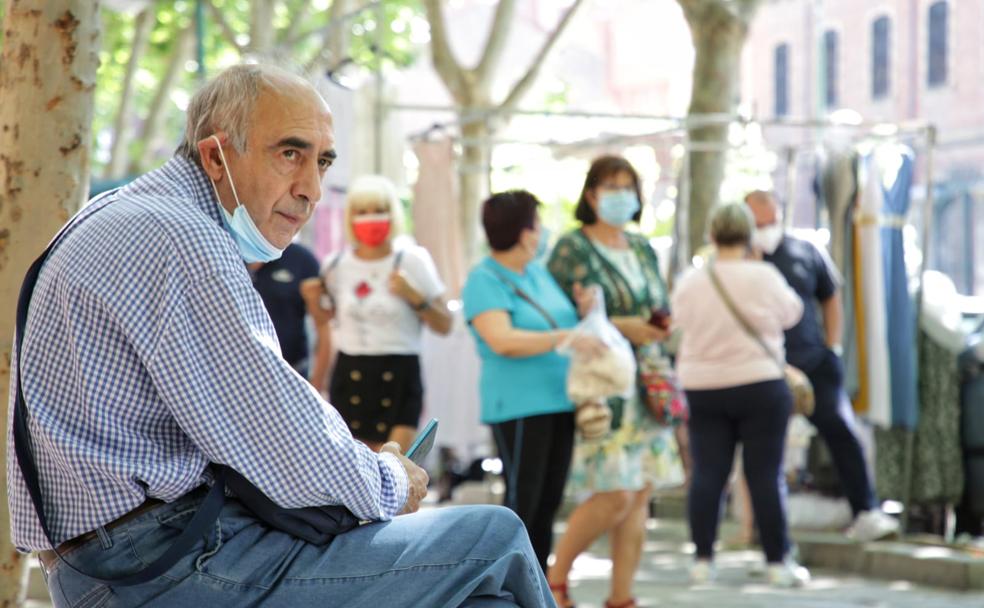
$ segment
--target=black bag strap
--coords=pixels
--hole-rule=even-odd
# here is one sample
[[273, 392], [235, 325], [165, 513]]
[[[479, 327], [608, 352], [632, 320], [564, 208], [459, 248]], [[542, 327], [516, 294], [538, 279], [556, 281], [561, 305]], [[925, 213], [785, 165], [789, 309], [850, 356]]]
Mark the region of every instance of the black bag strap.
[[504, 274], [493, 268], [492, 270], [506, 285], [507, 283], [517, 296], [526, 302], [541, 314], [545, 318], [552, 329], [555, 330], [559, 329], [559, 326], [551, 315], [537, 302]]
[[[13, 436], [15, 453], [19, 467], [45, 537], [52, 546], [56, 547], [45, 512], [39, 479], [39, 473], [30, 445], [30, 437], [27, 419], [27, 407], [22, 386], [23, 353], [22, 348], [29, 306], [42, 266], [57, 243], [67, 231], [67, 226], [53, 240], [28, 269], [19, 294], [16, 315], [15, 351], [17, 360], [16, 387], [13, 415]], [[77, 573], [104, 584], [115, 586], [129, 586], [142, 584], [158, 578], [175, 565], [214, 524], [224, 503], [224, 473], [221, 469], [215, 472], [213, 485], [199, 508], [183, 532], [160, 557], [143, 569], [116, 579], [105, 579], [94, 576], [71, 564], [54, 549], [57, 555], [66, 566]]]
[[758, 344], [767, 354], [767, 355], [779, 365], [780, 371], [785, 371], [785, 361], [779, 357], [777, 353], [773, 351], [760, 335], [740, 312], [721, 282], [715, 270], [714, 258], [708, 261], [707, 269], [709, 277], [713, 286], [723, 301], [733, 317], [742, 328], [745, 333], [755, 340]]

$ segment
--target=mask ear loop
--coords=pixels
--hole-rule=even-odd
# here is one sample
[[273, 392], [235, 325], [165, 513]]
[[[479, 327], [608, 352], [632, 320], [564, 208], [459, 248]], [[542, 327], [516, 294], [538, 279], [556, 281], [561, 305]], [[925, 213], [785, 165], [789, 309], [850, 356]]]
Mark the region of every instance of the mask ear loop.
[[[210, 138], [215, 140], [218, 146], [218, 150], [223, 166], [225, 172], [229, 180], [231, 189], [232, 190], [237, 207], [243, 206], [240, 201], [226, 160], [223, 151], [221, 142], [217, 136], [213, 134]], [[213, 180], [212, 184], [218, 199], [218, 191]]]

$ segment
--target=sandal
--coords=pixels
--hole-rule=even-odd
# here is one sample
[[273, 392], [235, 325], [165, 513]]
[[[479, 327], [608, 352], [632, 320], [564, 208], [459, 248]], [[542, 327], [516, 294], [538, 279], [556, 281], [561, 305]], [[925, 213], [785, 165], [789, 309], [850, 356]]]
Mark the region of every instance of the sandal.
[[549, 583], [549, 587], [555, 596], [559, 596], [558, 608], [576, 608], [576, 605], [570, 600], [568, 583], [565, 581], [561, 583]]
[[635, 598], [631, 598], [623, 603], [618, 604], [614, 604], [607, 600], [604, 605], [604, 608], [637, 608], [637, 606]]

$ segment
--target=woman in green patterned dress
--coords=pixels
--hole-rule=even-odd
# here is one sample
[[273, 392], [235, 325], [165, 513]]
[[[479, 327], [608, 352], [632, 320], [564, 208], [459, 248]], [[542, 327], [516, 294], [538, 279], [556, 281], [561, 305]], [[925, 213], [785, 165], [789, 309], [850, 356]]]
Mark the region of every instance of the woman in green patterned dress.
[[[570, 483], [577, 497], [590, 494], [571, 514], [565, 534], [555, 549], [556, 560], [547, 575], [559, 607], [571, 606], [566, 580], [574, 559], [602, 534], [609, 531], [613, 566], [610, 597], [605, 605], [609, 608], [633, 608], [632, 583], [640, 559], [651, 490], [658, 484], [682, 482], [679, 458], [670, 428], [657, 424], [643, 403], [639, 390], [632, 397], [608, 400], [613, 413], [613, 431], [601, 440], [588, 441], [577, 439]], [[624, 230], [628, 221], [638, 221], [641, 211], [639, 178], [633, 167], [622, 157], [606, 156], [595, 159], [588, 173], [575, 214], [582, 226], [559, 239], [549, 259], [548, 270], [570, 297], [576, 285], [601, 285], [610, 322], [633, 344], [640, 359], [663, 357], [661, 344], [667, 337], [666, 331], [649, 323], [651, 311], [667, 306], [668, 296], [655, 252], [643, 236]]]

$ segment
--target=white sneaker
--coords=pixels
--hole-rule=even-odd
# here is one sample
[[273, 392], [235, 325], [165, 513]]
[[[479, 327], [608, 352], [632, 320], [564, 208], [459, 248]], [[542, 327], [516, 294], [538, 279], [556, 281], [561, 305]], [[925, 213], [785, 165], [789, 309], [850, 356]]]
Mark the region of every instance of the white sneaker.
[[692, 584], [703, 584], [711, 582], [715, 578], [716, 572], [714, 567], [709, 560], [699, 559], [691, 566], [690, 573], [690, 579]]
[[788, 557], [784, 562], [777, 564], [769, 564], [768, 569], [768, 580], [773, 586], [784, 588], [803, 587], [812, 580], [808, 569], [800, 565], [795, 561]]
[[849, 539], [860, 542], [871, 542], [899, 532], [900, 524], [898, 520], [878, 510], [870, 510], [859, 513], [854, 522], [847, 530], [846, 535]]

